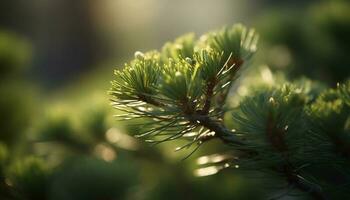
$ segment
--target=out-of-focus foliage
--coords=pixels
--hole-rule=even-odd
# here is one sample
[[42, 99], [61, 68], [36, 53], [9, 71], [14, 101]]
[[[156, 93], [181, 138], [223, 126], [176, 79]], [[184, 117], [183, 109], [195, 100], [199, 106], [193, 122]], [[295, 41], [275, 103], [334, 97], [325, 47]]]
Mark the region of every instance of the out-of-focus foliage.
[[13, 33], [4, 31], [0, 31], [0, 76], [2, 80], [8, 76], [18, 73], [23, 70], [28, 64], [30, 62], [32, 50], [30, 43], [24, 39], [19, 37]]
[[32, 109], [29, 107], [33, 104], [33, 100], [31, 96], [31, 92], [23, 91], [22, 93], [22, 84], [17, 84], [9, 81], [7, 82], [3, 82], [0, 86], [0, 96], [3, 98], [0, 98], [0, 124], [1, 128], [0, 141], [1, 141], [9, 145], [11, 145], [17, 141], [15, 140], [20, 140], [21, 135], [22, 135], [26, 128], [29, 124], [30, 120], [30, 114]]
[[349, 69], [350, 59], [348, 55], [350, 45], [350, 41], [348, 37], [350, 33], [350, 12], [349, 14], [350, 4], [348, 1], [324, 1], [314, 4], [300, 8], [280, 8], [269, 13], [261, 19], [258, 25], [258, 29], [261, 35], [265, 50], [262, 53], [263, 60], [270, 66], [275, 69], [287, 70], [289, 77], [293, 78], [301, 75], [327, 82], [329, 84], [333, 84], [338, 81], [345, 81], [348, 77], [350, 73]]
[[31, 200], [38, 199], [45, 199], [48, 188], [48, 183], [50, 174], [50, 170], [44, 160], [38, 158], [32, 157], [28, 157], [16, 162], [11, 165], [8, 170], [9, 170], [8, 174], [10, 183], [12, 187], [16, 188], [17, 192], [16, 192], [15, 196], [20, 199], [27, 199]]
[[4, 171], [5, 165], [9, 156], [8, 154], [8, 150], [5, 144], [1, 143], [0, 144], [0, 176], [3, 177], [4, 175]]
[[126, 199], [127, 193], [132, 191], [132, 187], [137, 181], [137, 174], [135, 168], [131, 162], [121, 159], [117, 162], [107, 163], [100, 160], [84, 158], [80, 158], [66, 164], [53, 175], [53, 180], [49, 195], [50, 195], [50, 199], [55, 200], [65, 199], [70, 200], [80, 200], [111, 199]]
[[18, 80], [19, 76], [31, 59], [31, 46], [26, 40], [10, 32], [0, 31], [0, 105], [0, 126], [1, 128], [0, 141], [10, 146], [18, 140], [20, 140], [20, 137], [29, 123], [30, 119], [31, 106], [33, 102], [32, 93], [29, 88], [24, 82], [23, 80]]

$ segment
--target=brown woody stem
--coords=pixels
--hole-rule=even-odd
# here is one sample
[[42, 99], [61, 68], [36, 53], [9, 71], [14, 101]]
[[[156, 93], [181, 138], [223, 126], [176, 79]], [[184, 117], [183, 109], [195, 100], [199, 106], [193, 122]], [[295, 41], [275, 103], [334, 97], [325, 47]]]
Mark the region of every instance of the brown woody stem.
[[202, 112], [204, 114], [208, 114], [210, 109], [212, 98], [214, 93], [214, 89], [216, 84], [216, 80], [214, 79], [209, 81], [208, 82], [206, 92], [206, 97], [204, 105]]
[[321, 187], [304, 179], [304, 178], [296, 173], [292, 170], [288, 168], [286, 168], [284, 172], [288, 182], [293, 185], [297, 188], [302, 191], [310, 194], [310, 198], [311, 197], [316, 200], [327, 200], [329, 199], [323, 191]]
[[223, 124], [216, 121], [205, 115], [192, 115], [188, 117], [190, 122], [199, 124], [203, 126], [211, 131], [215, 132], [215, 137], [216, 137], [222, 140], [223, 142], [236, 145], [244, 145], [244, 144], [239, 137], [236, 136], [233, 132], [226, 128]]

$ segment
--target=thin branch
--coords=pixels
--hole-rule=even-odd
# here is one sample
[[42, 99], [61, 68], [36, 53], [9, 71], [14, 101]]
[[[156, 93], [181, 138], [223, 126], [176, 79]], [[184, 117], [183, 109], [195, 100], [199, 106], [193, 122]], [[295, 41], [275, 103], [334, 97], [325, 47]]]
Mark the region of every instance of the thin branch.
[[208, 114], [210, 109], [212, 98], [214, 93], [214, 89], [216, 85], [216, 79], [213, 79], [209, 81], [208, 80], [206, 92], [205, 95], [206, 95], [205, 98], [205, 102], [202, 112], [204, 114]]
[[321, 187], [318, 185], [308, 181], [304, 178], [289, 168], [286, 168], [284, 172], [288, 182], [291, 184], [292, 184], [297, 188], [302, 191], [309, 194], [313, 199], [318, 200], [327, 200], [329, 199], [323, 191]]
[[205, 115], [190, 115], [192, 116], [188, 116], [189, 121], [193, 122], [191, 123], [196, 123], [205, 127], [211, 131], [215, 132], [215, 136], [219, 138], [224, 142], [227, 143], [241, 146], [244, 144], [242, 140], [231, 131], [225, 127], [225, 126], [218, 122]]

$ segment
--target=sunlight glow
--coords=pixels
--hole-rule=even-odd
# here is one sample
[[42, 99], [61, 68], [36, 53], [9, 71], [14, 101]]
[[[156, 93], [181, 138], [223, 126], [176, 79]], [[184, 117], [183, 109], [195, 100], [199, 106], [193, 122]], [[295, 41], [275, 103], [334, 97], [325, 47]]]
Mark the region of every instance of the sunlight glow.
[[209, 167], [201, 168], [194, 171], [194, 175], [200, 177], [212, 175], [217, 173], [222, 167], [212, 166]]
[[129, 150], [136, 150], [138, 149], [138, 145], [137, 141], [133, 137], [121, 132], [119, 129], [115, 128], [110, 128], [106, 133], [106, 137], [107, 141], [121, 148]]
[[108, 145], [101, 144], [99, 144], [95, 146], [94, 151], [95, 154], [104, 160], [108, 162], [113, 161], [116, 157], [117, 154], [116, 153], [112, 148], [107, 146]]
[[274, 80], [273, 75], [270, 69], [267, 66], [265, 67], [261, 70], [261, 76], [264, 82], [265, 82], [271, 85], [274, 84], [275, 81]]
[[197, 164], [199, 165], [203, 165], [211, 163], [218, 163], [232, 158], [234, 157], [230, 155], [220, 154], [212, 154], [214, 155], [203, 156], [198, 158], [197, 160]]

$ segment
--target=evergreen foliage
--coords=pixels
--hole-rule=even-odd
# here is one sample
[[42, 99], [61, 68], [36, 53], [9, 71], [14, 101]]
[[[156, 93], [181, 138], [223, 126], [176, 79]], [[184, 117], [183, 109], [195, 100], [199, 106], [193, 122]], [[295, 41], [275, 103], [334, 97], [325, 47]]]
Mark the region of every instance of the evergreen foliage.
[[[43, 53], [40, 46], [33, 60], [31, 46], [25, 38], [10, 31], [0, 31], [0, 199], [4, 200], [111, 199], [146, 200], [183, 199], [350, 199], [350, 135], [349, 24], [349, 2], [345, 0], [336, 0], [297, 4], [293, 1], [279, 2], [268, 0], [274, 3], [275, 12], [268, 11], [268, 16], [259, 14], [257, 27], [260, 37], [255, 31], [241, 24], [225, 27], [200, 36], [190, 33], [168, 42], [160, 49], [142, 53], [137, 51], [134, 59], [116, 70], [110, 93], [112, 104], [116, 109], [119, 122], [115, 123], [104, 92], [105, 86], [98, 92], [100, 84], [106, 84], [105, 76], [94, 71], [87, 79], [75, 81], [76, 87], [69, 87], [59, 91], [45, 90], [40, 85], [33, 87], [36, 70], [27, 70], [30, 65], [41, 64], [40, 58]], [[148, 142], [142, 142], [127, 134], [144, 138]], [[126, 42], [132, 47], [135, 40]], [[293, 5], [284, 8], [279, 5]], [[154, 146], [147, 143], [153, 144], [166, 143]]]
[[[258, 36], [254, 30], [239, 24], [205, 34], [197, 41], [192, 34], [183, 36], [164, 46], [161, 53], [154, 51], [146, 53], [137, 52], [134, 59], [124, 69], [116, 71], [110, 92], [112, 104], [116, 109], [125, 112], [116, 116], [123, 120], [136, 119], [142, 118], [148, 121], [141, 127], [147, 131], [139, 133], [138, 137], [148, 137], [146, 141], [156, 144], [163, 142], [181, 139], [188, 141], [185, 146], [180, 146], [175, 150], [180, 150], [195, 145], [193, 152], [202, 144], [217, 137], [235, 153], [224, 158], [220, 165], [212, 166], [214, 171], [228, 168], [261, 171], [276, 174], [286, 182], [292, 190], [297, 189], [309, 194], [315, 199], [329, 199], [328, 186], [336, 184], [319, 176], [310, 170], [313, 166], [325, 166], [335, 172], [342, 168], [342, 173], [348, 173], [345, 169], [348, 165], [350, 129], [349, 99], [350, 83], [341, 84], [335, 89], [329, 89], [318, 94], [319, 88], [310, 89], [304, 86], [305, 80], [296, 84], [286, 83], [279, 85], [262, 87], [258, 85], [250, 89], [250, 95], [242, 98], [237, 95], [232, 97], [240, 100], [239, 105], [233, 109], [231, 118], [226, 120], [224, 116], [231, 108], [227, 104], [227, 98], [233, 84], [238, 83], [241, 72], [249, 66], [249, 61], [256, 51], [257, 47]], [[234, 130], [229, 128], [227, 121], [232, 121]], [[345, 184], [345, 190], [349, 191], [349, 187]], [[347, 174], [344, 179], [349, 181]]]

